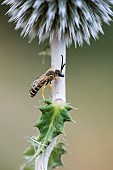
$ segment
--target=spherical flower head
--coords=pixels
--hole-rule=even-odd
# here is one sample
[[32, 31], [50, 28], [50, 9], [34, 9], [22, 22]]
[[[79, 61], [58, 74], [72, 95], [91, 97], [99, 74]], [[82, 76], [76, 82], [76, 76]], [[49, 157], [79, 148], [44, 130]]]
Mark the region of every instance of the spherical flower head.
[[21, 36], [25, 37], [26, 36], [28, 35], [30, 37], [30, 41], [37, 36], [38, 36], [40, 42], [49, 37], [50, 41], [56, 36], [57, 37], [59, 41], [64, 40], [65, 40], [66, 44], [68, 45], [72, 43], [73, 40], [75, 44], [76, 47], [77, 45], [81, 46], [85, 40], [89, 45], [90, 44], [90, 40], [89, 42], [91, 35], [94, 39], [98, 39], [98, 34], [99, 32], [103, 33], [102, 25], [102, 21], [103, 22], [107, 24], [111, 21], [111, 16], [113, 16], [113, 13], [110, 7], [111, 4], [113, 4], [113, 0], [5, 0], [3, 4], [5, 4], [10, 5], [10, 9], [7, 13], [10, 17], [9, 21], [12, 22], [13, 20], [16, 24], [15, 30], [16, 28], [16, 30], [20, 28], [22, 29]]

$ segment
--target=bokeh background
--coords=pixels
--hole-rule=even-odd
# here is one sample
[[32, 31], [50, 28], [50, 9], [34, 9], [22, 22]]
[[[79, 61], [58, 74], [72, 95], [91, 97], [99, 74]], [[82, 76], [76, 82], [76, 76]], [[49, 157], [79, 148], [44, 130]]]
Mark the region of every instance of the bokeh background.
[[[70, 153], [62, 157], [65, 165], [65, 168], [59, 168], [59, 170], [102, 170], [113, 170], [113, 22], [110, 27], [104, 25], [104, 29], [105, 35], [100, 35], [100, 40], [95, 41], [91, 38], [91, 46], [84, 44], [84, 46], [75, 50], [73, 44], [67, 51], [67, 102], [71, 103], [72, 106], [79, 108], [79, 111], [72, 111], [71, 113], [77, 124], [70, 123], [66, 123], [66, 139], [69, 145], [67, 147]], [[36, 121], [40, 114], [36, 106], [41, 104], [37, 101], [42, 99], [40, 92], [35, 99], [31, 99], [28, 94], [30, 83], [38, 76], [45, 72], [50, 66], [50, 59], [48, 56], [45, 60], [45, 65], [42, 64], [42, 57], [38, 56], [38, 53], [44, 48], [47, 42], [38, 46], [38, 40], [36, 39], [30, 44], [28, 44], [28, 38], [24, 39], [20, 37], [20, 31], [15, 32], [13, 23], [8, 23], [8, 16], [4, 16], [7, 10], [7, 6], [0, 6], [0, 170], [18, 170], [23, 162], [22, 153], [27, 146], [27, 142], [26, 137], [37, 133], [36, 129], [32, 129], [32, 124]], [[47, 88], [46, 98], [50, 93]]]

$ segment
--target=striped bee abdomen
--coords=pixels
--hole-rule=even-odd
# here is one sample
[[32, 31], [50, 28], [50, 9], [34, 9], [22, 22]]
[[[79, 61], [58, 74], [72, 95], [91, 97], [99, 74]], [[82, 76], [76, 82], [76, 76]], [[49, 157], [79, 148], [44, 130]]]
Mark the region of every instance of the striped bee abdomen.
[[40, 89], [40, 87], [34, 87], [36, 88], [31, 88], [29, 91], [31, 97], [34, 97]]
[[36, 80], [32, 83], [32, 87], [31, 88], [29, 91], [30, 96], [33, 97], [34, 97], [44, 84], [46, 82], [43, 80], [38, 81], [40, 80], [38, 79]]

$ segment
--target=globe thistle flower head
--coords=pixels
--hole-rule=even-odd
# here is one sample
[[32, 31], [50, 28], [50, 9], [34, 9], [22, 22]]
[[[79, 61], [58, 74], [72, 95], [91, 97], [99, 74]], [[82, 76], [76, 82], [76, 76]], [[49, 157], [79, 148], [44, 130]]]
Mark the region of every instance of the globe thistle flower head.
[[76, 47], [78, 43], [80, 47], [84, 41], [90, 44], [90, 40], [89, 42], [91, 35], [94, 39], [98, 39], [98, 34], [99, 32], [103, 33], [102, 25], [102, 21], [103, 22], [107, 24], [111, 21], [111, 16], [113, 16], [113, 13], [110, 7], [113, 3], [113, 0], [5, 0], [3, 4], [11, 5], [10, 6], [10, 8], [7, 13], [10, 17], [9, 22], [15, 21], [16, 25], [15, 30], [22, 28], [21, 36], [25, 37], [26, 36], [28, 35], [30, 37], [30, 41], [37, 36], [38, 36], [40, 42], [48, 38], [52, 40], [54, 36], [58, 37], [59, 41], [63, 39], [66, 43], [68, 45], [72, 43], [73, 40], [75, 44]]

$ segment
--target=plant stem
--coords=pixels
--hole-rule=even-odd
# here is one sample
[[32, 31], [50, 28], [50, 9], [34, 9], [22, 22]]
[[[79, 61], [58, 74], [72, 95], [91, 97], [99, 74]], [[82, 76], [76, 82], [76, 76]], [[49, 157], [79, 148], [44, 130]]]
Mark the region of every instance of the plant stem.
[[[56, 70], [56, 69], [60, 70], [61, 69], [61, 65], [62, 59], [61, 55], [63, 55], [63, 62], [66, 63], [66, 45], [64, 41], [59, 41], [56, 37], [52, 40], [51, 45], [51, 65], [52, 69]], [[53, 86], [55, 90], [56, 91], [52, 90], [52, 100], [57, 101], [55, 100], [59, 100], [65, 102], [66, 102], [66, 92], [65, 77], [61, 78], [59, 76], [58, 81], [54, 80], [52, 82], [52, 86]], [[40, 155], [36, 158], [35, 165], [35, 170], [47, 170], [48, 161], [51, 153], [53, 149], [56, 144], [57, 136], [56, 138], [52, 140], [50, 145], [46, 148], [45, 152]], [[65, 76], [66, 67], [64, 67], [63, 72]]]
[[49, 158], [51, 153], [53, 149], [56, 144], [56, 141], [57, 137], [53, 139], [50, 145], [46, 148], [45, 152], [44, 152], [36, 158], [35, 165], [35, 170], [47, 170]]
[[[66, 63], [66, 46], [65, 41], [61, 40], [63, 41], [59, 41], [56, 37], [52, 40], [51, 45], [51, 65], [52, 69], [57, 70], [55, 69], [59, 69], [59, 71], [61, 67], [61, 63], [62, 59], [61, 55], [63, 55], [63, 62]], [[54, 80], [53, 79], [52, 84], [55, 89], [55, 90], [56, 91], [52, 90], [52, 98], [55, 102], [57, 100], [61, 100], [65, 102], [66, 102], [66, 92], [65, 77], [63, 79], [62, 77], [60, 78], [59, 76], [58, 81]], [[63, 72], [65, 76], [65, 73], [66, 67], [64, 67]]]

